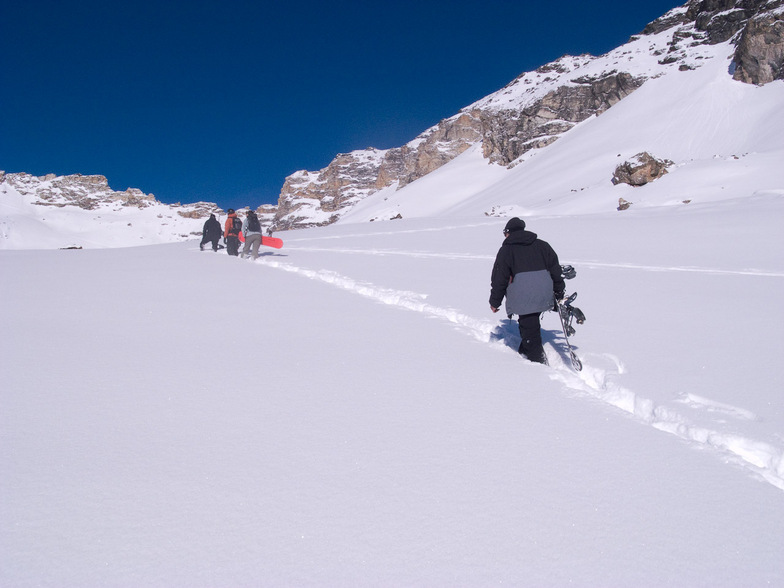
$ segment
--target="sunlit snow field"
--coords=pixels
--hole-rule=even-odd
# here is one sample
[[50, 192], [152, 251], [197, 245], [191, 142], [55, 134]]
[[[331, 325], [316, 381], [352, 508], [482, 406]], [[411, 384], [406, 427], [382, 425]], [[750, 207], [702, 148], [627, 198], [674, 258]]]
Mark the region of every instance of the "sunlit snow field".
[[[111, 250], [3, 252], [0, 257], [2, 301], [1, 495], [2, 582], [15, 586], [110, 585], [484, 585], [492, 583], [578, 585], [757, 585], [784, 580], [781, 530], [784, 526], [784, 405], [780, 364], [784, 349], [773, 327], [784, 318], [775, 300], [782, 294], [781, 197], [749, 207], [744, 203], [703, 206], [699, 228], [676, 208], [651, 213], [530, 219], [528, 225], [579, 271], [568, 285], [588, 318], [573, 340], [586, 367], [579, 375], [569, 367], [556, 315], [549, 313], [542, 320], [550, 368], [528, 363], [517, 355], [516, 325], [488, 311], [489, 275], [504, 223], [502, 219], [391, 221], [284, 233], [286, 245], [253, 262], [198, 249], [197, 242]], [[662, 226], [668, 227], [667, 246], [638, 249], [629, 239], [656, 244]], [[737, 254], [737, 243], [746, 243], [755, 258]]]

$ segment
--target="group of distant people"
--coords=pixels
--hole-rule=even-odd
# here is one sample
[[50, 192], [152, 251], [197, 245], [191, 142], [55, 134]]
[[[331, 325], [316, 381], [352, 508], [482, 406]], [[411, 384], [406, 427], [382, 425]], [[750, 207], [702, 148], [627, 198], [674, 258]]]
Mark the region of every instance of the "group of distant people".
[[[244, 258], [250, 254], [254, 259], [258, 258], [258, 252], [262, 239], [262, 230], [260, 222], [255, 211], [249, 210], [244, 220], [240, 219], [234, 209], [227, 209], [228, 216], [223, 228], [213, 213], [205, 223], [203, 229], [203, 236], [199, 247], [203, 251], [206, 244], [211, 243], [213, 251], [218, 251], [221, 246], [218, 242], [222, 239], [228, 254]], [[244, 246], [241, 255], [239, 251], [240, 243], [240, 232], [244, 238]]]

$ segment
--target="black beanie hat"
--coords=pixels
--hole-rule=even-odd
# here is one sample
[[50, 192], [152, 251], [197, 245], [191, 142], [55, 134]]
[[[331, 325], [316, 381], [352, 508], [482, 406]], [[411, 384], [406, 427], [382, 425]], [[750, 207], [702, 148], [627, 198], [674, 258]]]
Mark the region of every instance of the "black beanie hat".
[[508, 221], [505, 227], [504, 232], [512, 232], [525, 229], [525, 222], [517, 217], [514, 217]]

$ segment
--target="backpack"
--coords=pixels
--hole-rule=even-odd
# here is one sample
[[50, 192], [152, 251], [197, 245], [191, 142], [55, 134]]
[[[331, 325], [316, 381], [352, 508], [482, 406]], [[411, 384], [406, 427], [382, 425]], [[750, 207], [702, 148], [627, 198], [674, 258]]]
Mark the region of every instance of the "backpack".
[[248, 231], [250, 232], [261, 233], [261, 228], [260, 223], [258, 217], [254, 214], [249, 214], [247, 218]]
[[232, 220], [232, 227], [229, 233], [231, 235], [237, 235], [241, 232], [242, 226], [242, 220], [235, 216]]

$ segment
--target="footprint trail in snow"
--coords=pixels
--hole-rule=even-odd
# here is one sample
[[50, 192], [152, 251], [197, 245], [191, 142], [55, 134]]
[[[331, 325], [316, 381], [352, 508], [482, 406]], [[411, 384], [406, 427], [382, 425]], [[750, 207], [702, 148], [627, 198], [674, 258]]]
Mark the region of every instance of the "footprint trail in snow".
[[[738, 434], [716, 430], [692, 423], [679, 412], [643, 397], [613, 382], [613, 377], [624, 372], [623, 361], [611, 354], [583, 357], [584, 369], [575, 373], [564, 358], [562, 342], [544, 341], [556, 353], [550, 352], [552, 373], [550, 377], [573, 391], [590, 396], [624, 411], [639, 421], [681, 438], [721, 452], [730, 462], [740, 465], [779, 489], [784, 490], [784, 450], [769, 443], [748, 438]], [[474, 318], [455, 309], [436, 306], [428, 303], [426, 294], [380, 287], [370, 283], [358, 281], [328, 270], [313, 270], [266, 258], [260, 258], [259, 263], [325, 283], [384, 304], [396, 306], [447, 321], [468, 335], [507, 351], [516, 335], [514, 326], [499, 326], [498, 322]], [[747, 410], [686, 393], [675, 401], [689, 408], [719, 413], [727, 417], [743, 420], [755, 420], [756, 416]], [[599, 363], [609, 366], [605, 368], [598, 367]]]

